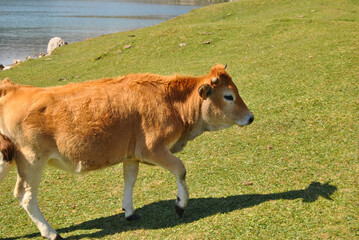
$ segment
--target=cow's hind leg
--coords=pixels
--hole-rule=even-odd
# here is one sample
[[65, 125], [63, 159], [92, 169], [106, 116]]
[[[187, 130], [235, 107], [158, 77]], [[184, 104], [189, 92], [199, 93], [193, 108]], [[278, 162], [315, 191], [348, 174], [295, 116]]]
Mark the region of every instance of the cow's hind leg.
[[39, 208], [37, 200], [37, 194], [43, 170], [44, 164], [40, 162], [32, 162], [30, 163], [23, 158], [17, 161], [18, 173], [17, 183], [16, 184], [14, 193], [15, 197], [19, 200], [22, 206], [26, 211], [41, 233], [42, 237], [52, 240], [61, 240], [62, 238], [47, 222], [43, 216]]
[[178, 191], [177, 195], [177, 199], [175, 203], [175, 209], [177, 213], [181, 218], [187, 205], [188, 200], [189, 196], [188, 190], [186, 184], [186, 169], [182, 161], [171, 153], [167, 148], [163, 146], [148, 154], [149, 158], [148, 160], [153, 163], [170, 171], [176, 178]]
[[136, 220], [140, 219], [140, 215], [136, 214], [133, 207], [133, 188], [137, 179], [137, 176], [139, 167], [139, 163], [137, 162], [129, 161], [131, 162], [124, 162], [123, 164], [124, 186], [124, 193], [122, 205], [123, 209], [125, 212], [125, 219], [129, 221]]

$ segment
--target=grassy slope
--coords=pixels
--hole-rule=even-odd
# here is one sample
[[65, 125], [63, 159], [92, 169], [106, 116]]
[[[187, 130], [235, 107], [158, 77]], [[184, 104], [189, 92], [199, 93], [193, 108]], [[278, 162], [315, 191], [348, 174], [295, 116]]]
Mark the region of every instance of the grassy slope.
[[[219, 132], [205, 134], [195, 140], [180, 154], [188, 169], [188, 182], [191, 198], [185, 217], [179, 220], [172, 209], [176, 189], [173, 177], [162, 169], [142, 166], [135, 193], [135, 204], [143, 218], [140, 222], [130, 223], [124, 222], [119, 199], [123, 190], [122, 165], [76, 177], [53, 169], [46, 169], [38, 199], [45, 216], [62, 235], [70, 239], [89, 238], [118, 239], [278, 239], [359, 239], [358, 203], [359, 195], [358, 137], [359, 33], [359, 6], [357, 1], [308, 1], [260, 1], [243, 0], [238, 2], [217, 5], [195, 10], [190, 13], [154, 27], [104, 36], [59, 48], [49, 57], [25, 62], [12, 70], [0, 72], [0, 79], [8, 76], [16, 82], [40, 86], [48, 86], [137, 72], [200, 74], [208, 72], [211, 65], [218, 63], [227, 63], [244, 99], [255, 114], [257, 120], [249, 127], [240, 129], [235, 127]], [[37, 230], [11, 194], [16, 177], [15, 168], [0, 186], [0, 237], [31, 237]], [[132, 44], [132, 49], [122, 49], [125, 44]], [[208, 39], [213, 39], [210, 45], [201, 44]], [[247, 181], [253, 182], [249, 187], [241, 184]], [[179, 47], [179, 43], [186, 43], [186, 47]], [[57, 81], [64, 77], [68, 81]]]

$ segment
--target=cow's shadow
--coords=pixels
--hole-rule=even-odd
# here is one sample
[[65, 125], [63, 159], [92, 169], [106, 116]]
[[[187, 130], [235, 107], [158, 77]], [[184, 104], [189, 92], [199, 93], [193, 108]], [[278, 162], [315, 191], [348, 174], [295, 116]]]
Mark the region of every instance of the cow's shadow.
[[[174, 200], [161, 201], [144, 206], [135, 211], [143, 217], [139, 221], [127, 222], [124, 218], [124, 213], [111, 216], [99, 218], [84, 222], [80, 224], [56, 230], [60, 233], [74, 233], [66, 239], [99, 238], [114, 235], [114, 234], [139, 229], [158, 229], [171, 227], [182, 224], [194, 222], [200, 219], [219, 213], [226, 213], [255, 206], [267, 201], [284, 199], [286, 200], [302, 199], [303, 202], [315, 202], [320, 196], [332, 201], [331, 196], [338, 188], [328, 183], [322, 184], [318, 182], [312, 182], [306, 189], [289, 191], [285, 192], [268, 194], [257, 194], [239, 195], [220, 198], [204, 198], [190, 199], [183, 218], [178, 218], [173, 209]], [[25, 237], [29, 238], [39, 236], [37, 233], [17, 238], [8, 238], [8, 240], [13, 239], [21, 239]], [[89, 233], [83, 233], [83, 230], [91, 232]], [[82, 232], [76, 235], [76, 231]]]

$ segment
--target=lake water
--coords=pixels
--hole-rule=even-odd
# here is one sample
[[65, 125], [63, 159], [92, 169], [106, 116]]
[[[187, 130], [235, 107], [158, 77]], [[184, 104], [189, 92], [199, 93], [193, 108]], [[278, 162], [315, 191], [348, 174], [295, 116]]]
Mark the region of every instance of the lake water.
[[29, 56], [33, 57], [41, 52], [46, 54], [47, 44], [52, 37], [60, 37], [69, 43], [80, 41], [105, 34], [141, 28], [144, 27], [154, 25], [190, 11], [191, 10], [209, 4], [208, 2], [199, 0], [188, 0], [184, 1], [180, 0], [139, 0], [135, 1], [123, 0], [50, 0], [0, 0], [0, 64], [6, 65], [12, 63], [12, 60], [19, 59], [24, 60], [24, 57]]

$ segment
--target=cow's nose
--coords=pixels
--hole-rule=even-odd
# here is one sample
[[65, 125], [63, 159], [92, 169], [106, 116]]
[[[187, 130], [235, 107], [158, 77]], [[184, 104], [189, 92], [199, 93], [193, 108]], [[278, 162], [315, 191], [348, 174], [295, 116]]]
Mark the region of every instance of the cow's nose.
[[245, 126], [251, 124], [254, 120], [254, 115], [251, 113], [248, 114], [241, 120], [235, 122], [240, 126]]
[[248, 125], [252, 123], [254, 120], [254, 116], [252, 113], [251, 116], [248, 120]]

